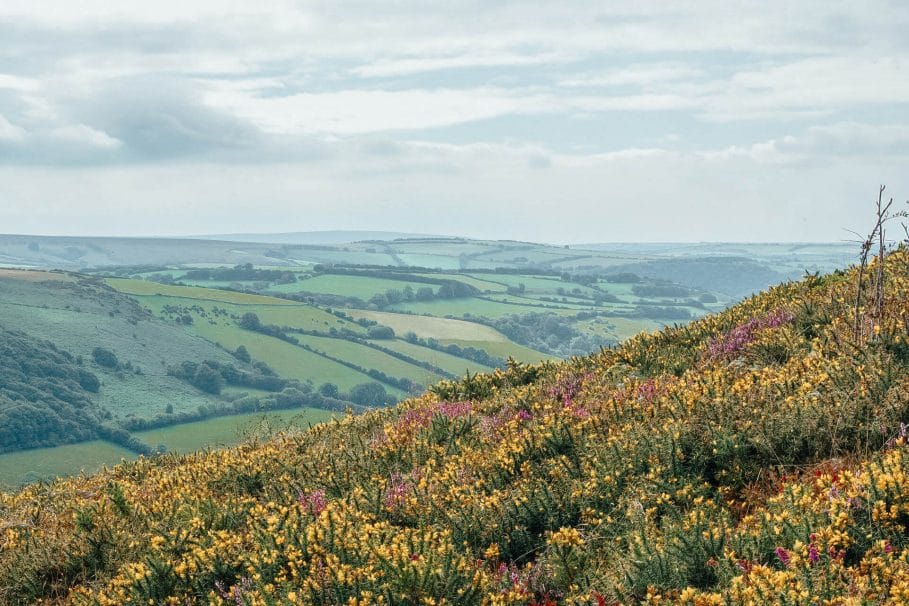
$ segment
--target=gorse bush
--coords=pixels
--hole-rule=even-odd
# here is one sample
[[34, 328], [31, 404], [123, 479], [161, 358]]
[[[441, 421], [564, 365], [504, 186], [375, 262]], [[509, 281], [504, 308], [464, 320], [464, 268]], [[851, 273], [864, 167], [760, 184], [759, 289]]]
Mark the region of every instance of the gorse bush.
[[[511, 362], [502, 370], [437, 384], [426, 394], [388, 410], [372, 411], [258, 443], [182, 457], [164, 456], [124, 464], [99, 475], [34, 486], [0, 497], [0, 597], [10, 605], [37, 602], [106, 606], [128, 604], [525, 604], [896, 604], [909, 598], [909, 360], [909, 254], [901, 249], [887, 258], [884, 307], [873, 315], [855, 304], [856, 278], [852, 272], [783, 285], [719, 314], [627, 341], [623, 346], [566, 362], [529, 366]], [[855, 340], [854, 313], [869, 325]]]

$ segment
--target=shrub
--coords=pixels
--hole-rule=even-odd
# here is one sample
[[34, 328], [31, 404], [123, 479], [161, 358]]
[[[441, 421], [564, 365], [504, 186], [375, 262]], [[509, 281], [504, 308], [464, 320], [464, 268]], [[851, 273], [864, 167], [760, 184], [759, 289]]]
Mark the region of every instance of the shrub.
[[112, 369], [118, 368], [119, 362], [115, 354], [111, 351], [107, 349], [99, 347], [95, 347], [92, 352], [92, 356], [95, 362], [100, 366]]

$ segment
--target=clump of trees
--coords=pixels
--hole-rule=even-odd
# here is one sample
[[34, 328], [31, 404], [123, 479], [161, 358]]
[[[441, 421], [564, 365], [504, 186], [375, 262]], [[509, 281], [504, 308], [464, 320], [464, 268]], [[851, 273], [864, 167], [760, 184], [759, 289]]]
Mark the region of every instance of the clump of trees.
[[319, 386], [317, 393], [327, 398], [330, 398], [352, 402], [358, 405], [366, 407], [373, 407], [392, 404], [396, 401], [394, 396], [390, 395], [382, 384], [377, 382], [367, 382], [356, 385], [350, 389], [349, 393], [342, 393], [337, 385], [333, 383], [327, 382]]
[[562, 357], [587, 354], [602, 347], [615, 345], [613, 340], [603, 336], [583, 334], [572, 325], [572, 318], [549, 312], [525, 314], [510, 314], [495, 320], [480, 317], [468, 316], [471, 320], [485, 324], [494, 328], [516, 342], [539, 351]]
[[421, 338], [415, 333], [410, 331], [404, 335], [404, 339], [408, 342], [476, 362], [491, 367], [497, 367], [504, 368], [506, 363], [506, 359], [490, 355], [487, 351], [470, 346], [462, 347], [455, 344], [450, 344], [446, 345], [434, 338]]
[[92, 352], [92, 356], [95, 362], [100, 366], [110, 369], [116, 369], [120, 366], [119, 361], [113, 351], [100, 347], [95, 347]]
[[283, 284], [297, 282], [296, 273], [284, 270], [277, 270], [257, 269], [250, 263], [236, 265], [232, 268], [193, 269], [186, 272], [180, 279], [195, 280], [204, 280], [234, 282], [253, 281], [272, 282]]
[[288, 386], [289, 381], [274, 375], [273, 371], [269, 369], [269, 373], [263, 373], [260, 366], [256, 372], [240, 369], [233, 365], [212, 360], [206, 360], [200, 363], [185, 361], [168, 369], [168, 374], [184, 381], [204, 392], [215, 395], [220, 394], [225, 385], [244, 387], [273, 392], [280, 391]]
[[60, 350], [51, 342], [34, 339], [23, 333], [0, 329], [0, 453], [30, 448], [53, 446], [100, 438], [101, 424], [111, 418], [110, 413], [92, 400], [91, 394], [100, 390], [99, 378], [80, 365], [75, 357], [68, 352]]
[[642, 297], [687, 297], [691, 295], [691, 290], [683, 286], [672, 284], [637, 284], [633, 285], [631, 289], [633, 294]]

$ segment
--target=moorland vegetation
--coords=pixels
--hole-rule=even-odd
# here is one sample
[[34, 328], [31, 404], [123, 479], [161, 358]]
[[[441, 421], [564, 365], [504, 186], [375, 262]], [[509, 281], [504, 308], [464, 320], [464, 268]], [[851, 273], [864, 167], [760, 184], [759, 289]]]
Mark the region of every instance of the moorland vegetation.
[[90, 477], [61, 480], [0, 495], [0, 596], [9, 603], [121, 604], [618, 604], [893, 604], [909, 599], [909, 331], [909, 252], [904, 248], [875, 259], [864, 256], [860, 268], [783, 284], [720, 313], [637, 337], [592, 355], [534, 365], [512, 362], [504, 369], [437, 384], [428, 392], [389, 409], [371, 411], [232, 449], [144, 458]]

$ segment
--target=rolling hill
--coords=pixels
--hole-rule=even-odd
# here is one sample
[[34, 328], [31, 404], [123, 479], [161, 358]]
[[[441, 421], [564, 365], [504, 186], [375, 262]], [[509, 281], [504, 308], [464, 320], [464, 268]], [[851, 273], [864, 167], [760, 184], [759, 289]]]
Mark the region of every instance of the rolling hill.
[[13, 605], [43, 600], [59, 604], [558, 604], [900, 604], [909, 588], [909, 435], [909, 252], [900, 250], [888, 256], [882, 282], [863, 289], [854, 270], [787, 283], [701, 320], [638, 336], [599, 354], [536, 365], [510, 364], [507, 369], [438, 384], [429, 392], [390, 409], [373, 411], [226, 450], [138, 460], [87, 478], [68, 479], [0, 495], [0, 596]]

